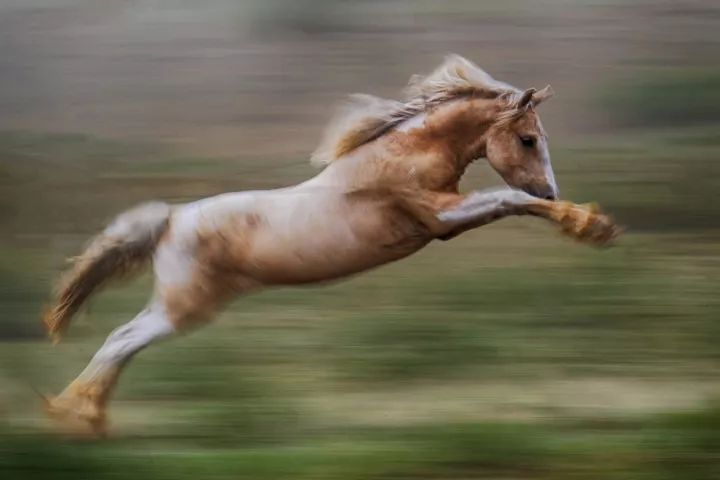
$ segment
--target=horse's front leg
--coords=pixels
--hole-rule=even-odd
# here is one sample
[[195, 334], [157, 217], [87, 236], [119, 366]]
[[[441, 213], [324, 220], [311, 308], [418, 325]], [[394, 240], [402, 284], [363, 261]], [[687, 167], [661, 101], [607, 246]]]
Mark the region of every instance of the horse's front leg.
[[597, 207], [562, 201], [552, 201], [540, 199], [518, 190], [510, 189], [500, 189], [475, 192], [460, 198], [452, 205], [437, 212], [436, 219], [440, 222], [442, 233], [437, 237], [444, 240], [449, 239], [463, 232], [492, 222], [511, 215], [532, 215], [541, 217], [561, 226], [563, 233], [582, 241], [601, 245], [609, 242], [621, 231], [609, 217], [599, 212]]

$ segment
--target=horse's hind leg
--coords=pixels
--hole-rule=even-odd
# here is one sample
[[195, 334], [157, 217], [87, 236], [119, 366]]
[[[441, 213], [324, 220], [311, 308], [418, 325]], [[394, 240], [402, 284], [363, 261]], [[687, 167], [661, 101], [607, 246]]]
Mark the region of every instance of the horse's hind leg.
[[106, 407], [111, 393], [123, 368], [132, 357], [136, 353], [153, 342], [166, 337], [174, 333], [175, 327], [168, 317], [164, 302], [154, 301], [131, 321], [114, 330], [83, 371], [59, 396], [47, 400], [47, 409], [52, 416], [64, 420], [82, 420], [88, 422], [96, 434], [105, 433], [106, 417]]
[[199, 261], [195, 255], [203, 250], [194, 248], [192, 242], [175, 242], [171, 241], [161, 242], [155, 253], [154, 269], [156, 279], [154, 300], [135, 319], [113, 331], [85, 369], [59, 396], [47, 401], [49, 413], [62, 418], [73, 418], [87, 421], [96, 433], [104, 433], [106, 418], [106, 407], [113, 389], [122, 369], [136, 353], [153, 342], [169, 336], [178, 331], [185, 331], [206, 324], [227, 300], [252, 286], [250, 282], [211, 268], [206, 261]]

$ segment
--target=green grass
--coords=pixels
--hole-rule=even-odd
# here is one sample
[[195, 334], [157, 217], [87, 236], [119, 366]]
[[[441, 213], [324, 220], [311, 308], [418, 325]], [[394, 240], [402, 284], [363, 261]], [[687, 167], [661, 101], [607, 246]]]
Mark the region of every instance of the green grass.
[[516, 422], [433, 425], [337, 432], [312, 432], [291, 443], [274, 443], [245, 446], [229, 443], [216, 447], [201, 446], [191, 437], [176, 438], [172, 445], [153, 437], [120, 438], [104, 442], [69, 442], [45, 436], [7, 432], [0, 437], [0, 469], [11, 478], [113, 478], [213, 478], [311, 479], [322, 478], [365, 479], [496, 478], [568, 479], [575, 478], [604, 479], [638, 478], [658, 480], [675, 478], [714, 479], [720, 472], [718, 422], [720, 415], [714, 406], [697, 411], [601, 423], [580, 420], [551, 424], [541, 423], [525, 424]]

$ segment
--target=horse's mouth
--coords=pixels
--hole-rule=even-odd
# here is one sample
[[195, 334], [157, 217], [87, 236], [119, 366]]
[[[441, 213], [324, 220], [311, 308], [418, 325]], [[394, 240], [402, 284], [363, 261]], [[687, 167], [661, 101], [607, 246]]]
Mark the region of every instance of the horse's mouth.
[[550, 185], [539, 186], [526, 186], [522, 189], [527, 193], [537, 198], [550, 201], [555, 201], [559, 200], [559, 194], [558, 189]]

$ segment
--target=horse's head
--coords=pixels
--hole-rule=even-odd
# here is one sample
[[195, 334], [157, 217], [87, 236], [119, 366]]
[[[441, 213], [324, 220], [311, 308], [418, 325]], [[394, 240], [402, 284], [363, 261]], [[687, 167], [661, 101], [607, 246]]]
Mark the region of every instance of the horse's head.
[[486, 158], [490, 164], [510, 186], [520, 189], [536, 197], [553, 200], [557, 199], [559, 194], [551, 164], [546, 135], [535, 107], [553, 94], [552, 89], [548, 86], [541, 90], [529, 89], [522, 93], [516, 103], [512, 104], [510, 110], [502, 112], [498, 120], [488, 130], [486, 136]]
[[[313, 162], [326, 165], [347, 155], [361, 146], [388, 136], [391, 152], [387, 157], [397, 165], [403, 157], [420, 164], [413, 164], [414, 179], [422, 179], [426, 188], [446, 188], [450, 185], [457, 187], [457, 182], [469, 163], [484, 156], [509, 185], [540, 198], [557, 199], [558, 191], [548, 153], [547, 137], [536, 111], [537, 106], [553, 94], [549, 86], [539, 91], [532, 89], [522, 92], [503, 82], [497, 81], [476, 65], [457, 55], [450, 55], [435, 71], [426, 76], [413, 75], [407, 88], [405, 102], [400, 102], [364, 95], [354, 97], [352, 103], [331, 123], [322, 142], [313, 155]], [[408, 170], [403, 163], [396, 171], [405, 179]], [[438, 162], [427, 162], [428, 155]]]

